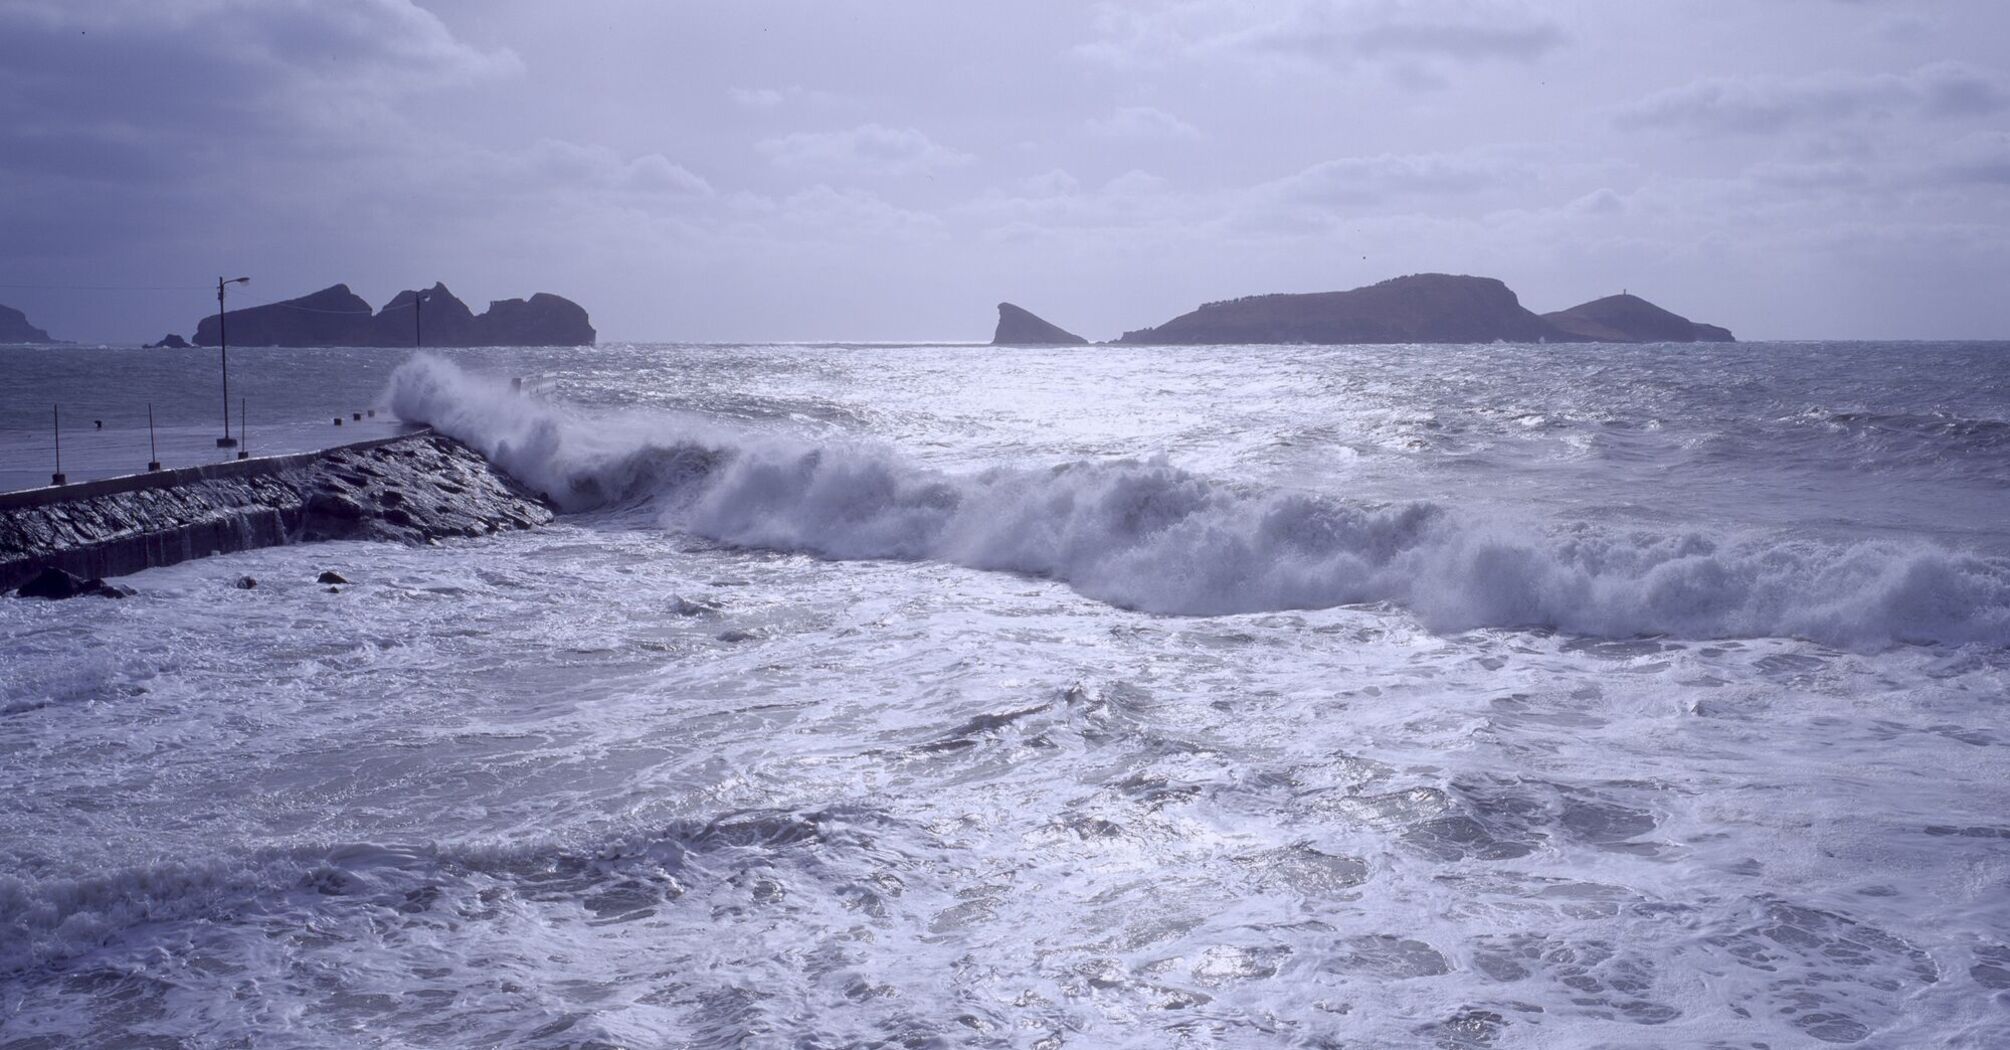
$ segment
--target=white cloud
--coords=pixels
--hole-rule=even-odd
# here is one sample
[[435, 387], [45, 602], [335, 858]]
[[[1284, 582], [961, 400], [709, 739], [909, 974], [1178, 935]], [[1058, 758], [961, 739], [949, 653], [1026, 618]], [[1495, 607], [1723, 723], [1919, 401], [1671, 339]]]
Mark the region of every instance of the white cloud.
[[847, 130], [827, 132], [801, 132], [762, 141], [757, 148], [777, 165], [820, 173], [908, 175], [961, 166], [975, 159], [970, 155], [939, 144], [915, 128], [895, 128], [873, 123]]
[[1149, 106], [1127, 106], [1118, 108], [1106, 116], [1089, 120], [1086, 126], [1091, 133], [1104, 137], [1132, 139], [1199, 139], [1202, 135], [1193, 125], [1163, 110]]
[[731, 88], [727, 94], [733, 101], [742, 107], [759, 110], [777, 108], [785, 102], [786, 96], [779, 90], [768, 88], [753, 89], [749, 88]]
[[1319, 66], [1345, 66], [1365, 60], [1532, 61], [1561, 46], [1568, 39], [1558, 22], [1515, 0], [1176, 0], [1142, 5], [1104, 3], [1096, 6], [1097, 39], [1077, 49], [1084, 57], [1118, 66], [1152, 66], [1170, 61], [1238, 57], [1261, 62], [1289, 56]]
[[1803, 126], [1823, 127], [1861, 119], [1890, 118], [1954, 118], [1997, 113], [2010, 103], [2010, 86], [1996, 73], [1960, 63], [1944, 62], [1921, 67], [1907, 74], [1831, 73], [1807, 77], [1753, 76], [1706, 79], [1655, 94], [1615, 112], [1615, 123], [1624, 128], [1683, 128], [1721, 134], [1767, 134]]

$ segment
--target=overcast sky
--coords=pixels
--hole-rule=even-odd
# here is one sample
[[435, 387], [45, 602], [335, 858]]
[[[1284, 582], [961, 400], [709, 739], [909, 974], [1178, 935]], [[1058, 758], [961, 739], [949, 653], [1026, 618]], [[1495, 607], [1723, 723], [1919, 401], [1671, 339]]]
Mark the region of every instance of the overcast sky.
[[1421, 270], [1499, 276], [1540, 312], [1625, 289], [1748, 338], [2010, 338], [2010, 4], [2000, 0], [1018, 0], [740, 0], [0, 0], [0, 298], [61, 338], [131, 342], [194, 329], [216, 276], [252, 275], [247, 305], [344, 282], [378, 305], [400, 288], [442, 280], [473, 305], [547, 289], [581, 301], [607, 340], [987, 339], [999, 300], [1012, 300], [1094, 340], [1158, 322], [1208, 300], [1260, 292], [1333, 290]]

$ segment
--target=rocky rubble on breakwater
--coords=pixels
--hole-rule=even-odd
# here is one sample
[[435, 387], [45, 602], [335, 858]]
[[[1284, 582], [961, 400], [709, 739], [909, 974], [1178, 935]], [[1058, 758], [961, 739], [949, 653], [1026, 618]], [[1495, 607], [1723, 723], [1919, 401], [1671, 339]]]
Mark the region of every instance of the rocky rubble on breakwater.
[[[256, 462], [172, 472], [175, 477], [142, 476], [120, 491], [116, 482], [79, 486], [79, 495], [16, 505], [0, 504], [0, 590], [15, 589], [54, 567], [88, 582], [205, 556], [289, 543], [341, 539], [371, 539], [417, 544], [453, 537], [472, 537], [549, 523], [555, 515], [551, 503], [496, 469], [471, 448], [429, 431], [363, 447], [348, 447], [272, 461], [263, 473]], [[87, 585], [77, 593], [104, 593]]]

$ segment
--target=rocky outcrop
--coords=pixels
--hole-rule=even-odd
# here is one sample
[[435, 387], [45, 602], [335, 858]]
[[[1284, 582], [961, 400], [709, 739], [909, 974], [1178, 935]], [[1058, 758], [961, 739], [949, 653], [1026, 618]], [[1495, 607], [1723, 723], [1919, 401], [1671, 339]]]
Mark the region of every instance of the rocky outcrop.
[[0, 344], [49, 344], [55, 342], [47, 332], [30, 324], [22, 311], [0, 304]]
[[100, 578], [85, 579], [50, 565], [21, 585], [17, 592], [21, 597], [62, 600], [89, 595], [117, 599], [133, 596], [135, 592], [129, 588], [110, 584]]
[[346, 284], [338, 284], [301, 297], [255, 307], [229, 311], [223, 318], [213, 315], [202, 318], [195, 329], [194, 343], [199, 346], [218, 346], [221, 332], [227, 334], [230, 345], [287, 347], [368, 345], [367, 336], [372, 310], [368, 303], [351, 291]]
[[1543, 315], [1543, 320], [1573, 338], [1590, 341], [1620, 343], [1643, 343], [1736, 342], [1731, 333], [1720, 327], [1696, 323], [1636, 296], [1623, 293], [1585, 303], [1565, 310]]
[[1125, 333], [1118, 343], [1153, 345], [1318, 343], [1322, 344], [1465, 343], [1502, 341], [1535, 342], [1558, 338], [1558, 331], [1521, 305], [1515, 293], [1498, 279], [1423, 273], [1344, 292], [1262, 295], [1211, 303], [1158, 326]]
[[143, 349], [188, 349], [192, 345], [178, 334], [168, 334], [159, 341], [143, 345]]
[[493, 301], [486, 312], [476, 317], [471, 346], [569, 346], [592, 345], [598, 337], [583, 308], [569, 300], [549, 293], [537, 293], [528, 300], [512, 299]]
[[1011, 303], [1000, 303], [998, 307], [999, 317], [992, 344], [996, 346], [1018, 345], [1023, 346], [1086, 345], [1088, 340], [1071, 333]]
[[495, 300], [484, 314], [476, 315], [441, 283], [428, 290], [403, 290], [377, 312], [343, 283], [291, 300], [228, 312], [221, 320], [213, 314], [198, 322], [194, 342], [200, 346], [217, 346], [220, 329], [234, 346], [308, 347], [321, 346], [572, 346], [593, 344], [598, 337], [583, 307], [560, 296], [540, 292], [527, 299]]
[[370, 345], [387, 347], [406, 346], [452, 347], [478, 345], [474, 337], [476, 319], [471, 309], [442, 283], [437, 282], [430, 290], [401, 290], [372, 319]]
[[0, 495], [0, 592], [21, 585], [52, 567], [89, 581], [216, 554], [296, 542], [335, 539], [373, 539], [412, 543], [532, 527], [553, 520], [552, 505], [489, 465], [478, 453], [444, 436], [428, 432], [371, 444], [297, 456], [227, 463], [71, 486], [75, 492], [44, 490]]

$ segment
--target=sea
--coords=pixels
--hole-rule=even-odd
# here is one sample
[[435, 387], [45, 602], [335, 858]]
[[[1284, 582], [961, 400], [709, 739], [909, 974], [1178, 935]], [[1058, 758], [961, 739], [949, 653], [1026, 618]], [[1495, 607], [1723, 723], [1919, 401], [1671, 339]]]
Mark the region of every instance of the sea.
[[[1018, 349], [957, 345], [623, 345], [547, 350], [232, 350], [230, 372], [257, 454], [419, 421], [470, 444], [565, 511], [551, 528], [418, 547], [356, 541], [258, 550], [133, 574], [125, 601], [0, 599], [0, 1048], [1445, 1048], [2003, 1047], [2010, 1044], [2010, 344], [1761, 343], [1717, 346], [1346, 346]], [[223, 407], [215, 352], [0, 348], [0, 465], [16, 485], [45, 484], [50, 417], [60, 415], [75, 477], [143, 466], [146, 403], [182, 458], [212, 458]]]

